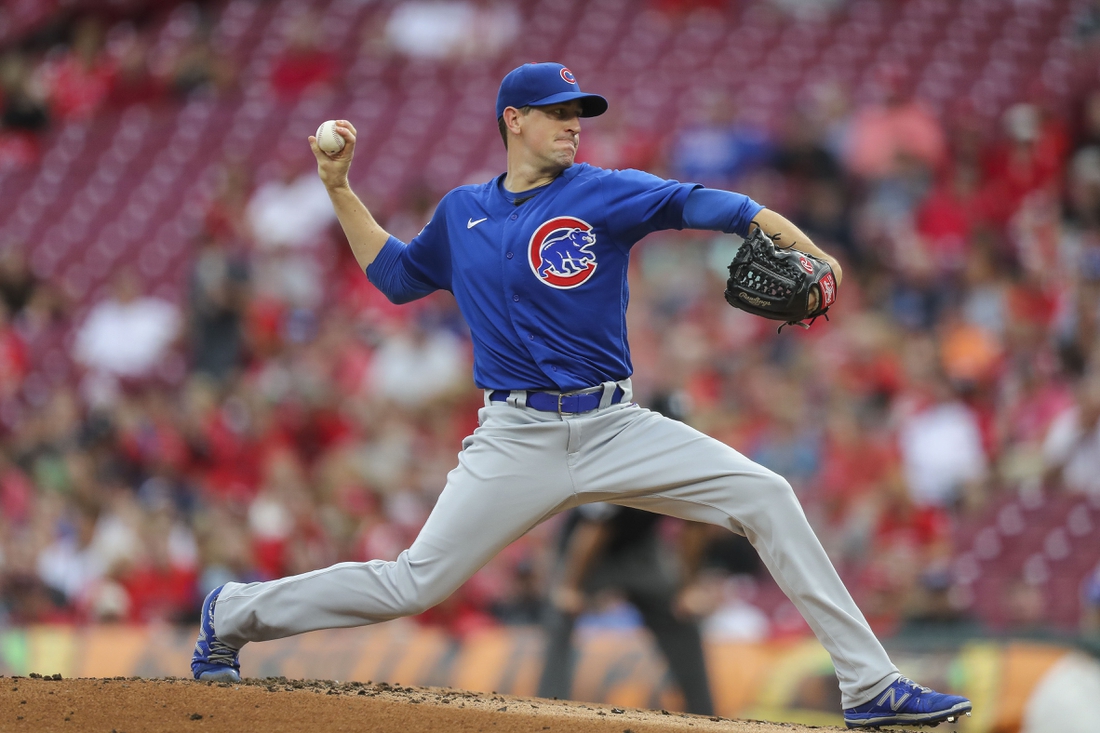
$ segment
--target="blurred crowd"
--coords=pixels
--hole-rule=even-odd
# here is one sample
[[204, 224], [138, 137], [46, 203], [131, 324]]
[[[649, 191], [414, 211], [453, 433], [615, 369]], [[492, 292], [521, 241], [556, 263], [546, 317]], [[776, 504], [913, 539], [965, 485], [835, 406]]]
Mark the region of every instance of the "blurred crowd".
[[[692, 122], [672, 131], [615, 111], [584, 124], [580, 159], [604, 167], [638, 167], [666, 176], [739, 191], [786, 215], [845, 265], [845, 281], [830, 321], [776, 335], [775, 324], [730, 309], [720, 296], [737, 238], [700, 231], [654, 234], [635, 249], [629, 317], [638, 401], [675, 400], [688, 421], [791, 480], [826, 548], [874, 625], [889, 632], [924, 617], [972, 623], [953, 577], [957, 524], [1008, 496], [1081, 494], [1100, 502], [1100, 88], [1093, 79], [1066, 98], [1031, 89], [994, 119], [962, 102], [936, 115], [910, 94], [905, 69], [884, 66], [873, 98], [856, 103], [841, 85], [824, 85], [774, 125], [760, 125], [728, 96], [716, 94], [699, 107]], [[240, 161], [226, 160], [193, 249], [183, 300], [175, 303], [146, 293], [137, 270], [120, 270], [102, 300], [76, 304], [29, 266], [35, 242], [5, 242], [0, 253], [0, 625], [49, 622], [193, 622], [205, 592], [226, 580], [264, 580], [344, 561], [393, 558], [410, 544], [433, 505], [484, 398], [472, 384], [470, 342], [453, 300], [445, 292], [400, 308], [386, 302], [355, 266], [303, 144], [303, 159], [282, 161], [282, 175], [258, 182]], [[138, 24], [91, 15], [74, 18], [0, 52], [0, 166], [33, 166], [51, 126], [134, 104], [173, 104], [192, 94], [234, 94], [238, 76], [201, 30], [153, 53]], [[459, 634], [490, 624], [537, 622], [557, 523], [552, 520], [512, 545], [445, 603], [417, 618]], [[508, 48], [519, 22], [507, 4], [413, 2], [398, 5], [378, 40], [392, 52], [437, 59]], [[696, 607], [716, 637], [763, 639], [784, 627], [752, 605], [761, 570], [735, 539], [714, 535]], [[340, 73], [304, 18], [299, 32], [271, 73], [271, 93], [288, 97], [307, 93]], [[407, 242], [430, 217], [436, 195], [427, 183], [377, 210], [383, 225]], [[78, 378], [63, 388], [43, 389], [28, 344], [50, 330], [60, 333]], [[453, 24], [476, 23], [479, 12], [495, 19], [492, 45], [451, 49]], [[1020, 627], [1043, 622], [1042, 602], [1024, 583], [1006, 601]], [[1081, 589], [1081, 631], [1100, 634], [1100, 569]], [[1081, 59], [1094, 63], [1099, 13], [1091, 3], [1080, 17]], [[664, 2], [661, 12], [684, 13], [690, 2]]]

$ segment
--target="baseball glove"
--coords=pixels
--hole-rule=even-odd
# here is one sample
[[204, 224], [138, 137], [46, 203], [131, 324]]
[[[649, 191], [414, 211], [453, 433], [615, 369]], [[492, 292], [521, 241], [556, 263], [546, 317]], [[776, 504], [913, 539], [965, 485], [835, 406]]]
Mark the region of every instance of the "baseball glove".
[[729, 276], [724, 294], [726, 300], [730, 305], [755, 315], [785, 322], [778, 327], [780, 332], [785, 325], [810, 326], [802, 321], [824, 315], [835, 301], [837, 293], [836, 279], [830, 266], [824, 261], [793, 248], [780, 249], [758, 228], [742, 243], [729, 267]]

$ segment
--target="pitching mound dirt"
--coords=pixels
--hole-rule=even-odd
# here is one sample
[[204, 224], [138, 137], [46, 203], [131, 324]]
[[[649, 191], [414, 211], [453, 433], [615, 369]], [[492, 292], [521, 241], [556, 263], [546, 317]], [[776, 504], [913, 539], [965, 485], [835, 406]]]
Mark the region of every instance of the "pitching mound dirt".
[[386, 684], [288, 680], [284, 678], [250, 679], [238, 684], [210, 684], [175, 678], [64, 679], [36, 677], [0, 677], [0, 732], [41, 733], [175, 733], [243, 733], [254, 730], [269, 733], [329, 733], [369, 731], [373, 733], [418, 733], [422, 732], [489, 733], [656, 733], [663, 730], [702, 733], [796, 733], [807, 731], [839, 731], [844, 729], [702, 717], [661, 711], [616, 708], [602, 705], [475, 693], [452, 689], [399, 687]]

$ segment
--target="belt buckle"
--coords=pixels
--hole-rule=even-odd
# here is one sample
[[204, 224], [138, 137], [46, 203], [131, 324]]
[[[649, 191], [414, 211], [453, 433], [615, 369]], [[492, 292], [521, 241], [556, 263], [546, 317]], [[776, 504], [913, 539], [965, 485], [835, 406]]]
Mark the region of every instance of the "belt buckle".
[[565, 394], [559, 392], [557, 396], [557, 412], [559, 416], [563, 414], [562, 405], [562, 401]]

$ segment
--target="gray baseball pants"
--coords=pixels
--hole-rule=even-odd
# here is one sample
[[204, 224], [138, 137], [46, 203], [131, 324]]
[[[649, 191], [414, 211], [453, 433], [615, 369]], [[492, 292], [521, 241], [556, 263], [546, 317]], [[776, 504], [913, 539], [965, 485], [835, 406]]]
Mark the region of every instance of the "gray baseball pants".
[[526, 407], [524, 392], [513, 392], [507, 402], [488, 402], [479, 412], [479, 427], [463, 441], [458, 463], [414, 543], [394, 561], [349, 562], [274, 581], [225, 585], [215, 606], [214, 627], [221, 641], [238, 648], [249, 642], [272, 640], [320, 629], [368, 625], [421, 612], [441, 602], [500, 551], [535, 526], [559, 512], [584, 503], [602, 501], [722, 526], [747, 537], [781, 588], [794, 603], [831, 656], [839, 682], [845, 709], [867, 703], [900, 675], [843, 584], [811, 528], [789, 482], [726, 445], [682, 423], [631, 404], [630, 382], [624, 379], [625, 402], [610, 406], [616, 382], [604, 383], [601, 407], [588, 413], [559, 415]]

